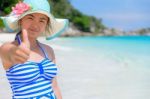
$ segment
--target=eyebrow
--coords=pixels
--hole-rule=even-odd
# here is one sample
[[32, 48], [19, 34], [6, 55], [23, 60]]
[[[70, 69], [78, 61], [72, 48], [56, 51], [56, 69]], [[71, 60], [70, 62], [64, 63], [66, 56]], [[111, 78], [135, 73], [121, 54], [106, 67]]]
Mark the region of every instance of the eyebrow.
[[42, 18], [39, 19], [43, 20], [48, 20], [46, 18], [42, 17]]
[[26, 15], [28, 16], [35, 17], [31, 14], [28, 14], [30, 15]]
[[[46, 17], [42, 16], [44, 17], [39, 18], [42, 20], [47, 20]], [[26, 16], [29, 16], [30, 18], [30, 16], [34, 18], [35, 16], [31, 14], [30, 14]]]

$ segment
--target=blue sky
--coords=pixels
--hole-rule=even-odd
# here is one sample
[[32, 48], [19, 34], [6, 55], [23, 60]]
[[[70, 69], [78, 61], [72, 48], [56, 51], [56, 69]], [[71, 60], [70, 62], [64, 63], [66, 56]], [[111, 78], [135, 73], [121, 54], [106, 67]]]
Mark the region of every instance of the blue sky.
[[102, 18], [104, 24], [108, 27], [113, 28], [117, 28], [122, 30], [126, 30], [126, 31], [138, 29], [143, 28], [150, 27], [150, 0], [70, 0], [72, 5], [77, 9], [84, 13], [85, 14], [94, 16], [98, 18]]

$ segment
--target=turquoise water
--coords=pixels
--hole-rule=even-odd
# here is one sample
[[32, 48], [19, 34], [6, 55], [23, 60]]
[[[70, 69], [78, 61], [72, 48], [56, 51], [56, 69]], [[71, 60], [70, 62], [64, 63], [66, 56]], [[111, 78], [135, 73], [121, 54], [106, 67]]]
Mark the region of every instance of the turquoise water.
[[131, 52], [132, 51], [135, 51], [135, 49], [139, 50], [144, 50], [145, 53], [146, 49], [145, 51], [144, 49], [150, 48], [150, 37], [144, 36], [140, 36], [136, 37], [136, 36], [134, 37], [75, 37], [61, 38], [61, 41], [63, 42], [57, 42], [57, 44], [65, 46], [78, 47], [76, 48], [81, 47], [83, 47], [93, 49], [93, 50], [101, 48], [103, 49], [104, 48], [112, 48], [112, 47], [116, 49], [119, 48], [123, 49], [132, 48]]
[[62, 46], [70, 47], [74, 48], [85, 49], [84, 51], [89, 51], [87, 52], [94, 51], [98, 54], [99, 53], [101, 52], [99, 51], [109, 51], [121, 53], [129, 53], [141, 55], [142, 54], [146, 55], [150, 55], [150, 37], [146, 36], [126, 36], [122, 37], [76, 37], [64, 38], [60, 38], [62, 39], [56, 42], [54, 40], [54, 43], [59, 45]]
[[[117, 60], [121, 62], [127, 61], [131, 63], [128, 63], [133, 65], [133, 62], [135, 62], [134, 65], [143, 65], [147, 66], [149, 65], [150, 57], [150, 37], [148, 36], [121, 36], [112, 37], [103, 36], [101, 37], [71, 37], [65, 38], [55, 39], [49, 43], [55, 44], [61, 47], [74, 49], [75, 50], [80, 51], [81, 54], [87, 53], [89, 56], [90, 57], [99, 57], [108, 59], [106, 57]], [[78, 53], [80, 52], [75, 52]]]

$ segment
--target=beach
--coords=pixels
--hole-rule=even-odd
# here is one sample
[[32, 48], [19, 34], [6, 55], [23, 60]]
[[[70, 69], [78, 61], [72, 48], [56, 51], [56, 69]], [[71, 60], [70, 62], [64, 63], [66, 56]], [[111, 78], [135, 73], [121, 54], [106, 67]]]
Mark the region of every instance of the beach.
[[[125, 49], [121, 51], [119, 51], [118, 46], [115, 51], [115, 47], [111, 48], [110, 46], [108, 47], [104, 46], [107, 43], [111, 43], [109, 42], [104, 40], [105, 44], [101, 43], [103, 44], [94, 46], [103, 46], [103, 49], [102, 48], [100, 49], [96, 47], [94, 49], [89, 46], [90, 43], [81, 46], [77, 45], [78, 41], [68, 43], [68, 40], [71, 41], [70, 38], [66, 40], [65, 38], [56, 38], [55, 40], [51, 41], [45, 41], [43, 37], [39, 38], [40, 41], [49, 45], [54, 49], [56, 56], [56, 61], [59, 69], [58, 70], [58, 81], [63, 97], [63, 99], [150, 99], [150, 70], [148, 62], [150, 61], [150, 59], [148, 51], [150, 47], [145, 47], [147, 48], [144, 53], [142, 49], [136, 50], [138, 54], [133, 54], [126, 51], [131, 50], [131, 47], [127, 48], [123, 48]], [[0, 80], [1, 78], [0, 85], [0, 99], [11, 99], [11, 91], [10, 86], [5, 75], [5, 72], [1, 64], [0, 69]], [[1, 44], [5, 42], [13, 40], [15, 36], [14, 34], [9, 34], [1, 33], [0, 36], [0, 42]], [[89, 40], [81, 40], [84, 42], [92, 42]], [[124, 41], [122, 44], [126, 44]], [[142, 50], [143, 53], [139, 53]], [[139, 57], [135, 56], [138, 55]], [[142, 46], [144, 45], [139, 45]]]

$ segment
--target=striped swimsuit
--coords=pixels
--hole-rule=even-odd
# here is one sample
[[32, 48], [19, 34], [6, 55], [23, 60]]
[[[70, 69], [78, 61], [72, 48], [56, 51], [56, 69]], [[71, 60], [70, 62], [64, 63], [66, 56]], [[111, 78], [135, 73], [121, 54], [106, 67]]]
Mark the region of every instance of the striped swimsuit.
[[49, 59], [48, 58], [48, 54], [47, 56], [46, 51], [42, 45], [41, 46], [39, 42], [38, 44], [41, 50], [45, 56], [45, 57], [42, 61], [38, 62], [28, 61], [22, 64], [16, 64], [9, 68], [6, 72], [7, 77], [11, 86], [11, 87], [13, 94], [13, 99], [56, 99], [56, 95], [55, 97], [52, 87], [52, 79], [56, 76], [57, 72], [57, 68], [56, 64], [55, 64]]

